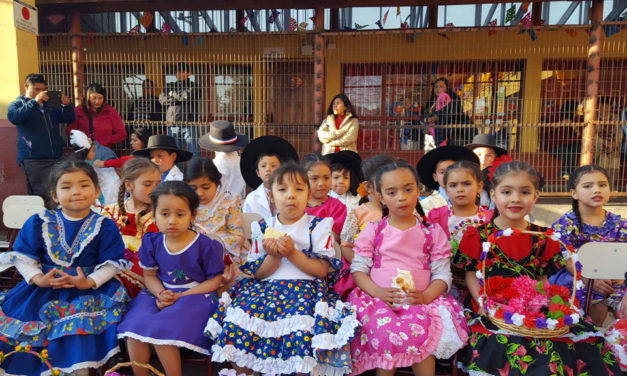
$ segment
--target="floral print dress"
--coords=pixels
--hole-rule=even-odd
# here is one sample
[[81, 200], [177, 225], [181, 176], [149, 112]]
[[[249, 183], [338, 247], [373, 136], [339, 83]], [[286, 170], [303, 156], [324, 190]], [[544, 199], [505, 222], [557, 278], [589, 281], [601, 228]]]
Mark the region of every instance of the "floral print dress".
[[[627, 242], [627, 222], [620, 215], [612, 213], [608, 211], [604, 222], [602, 226], [593, 226], [584, 223], [581, 227], [583, 231], [580, 230], [579, 221], [572, 209], [557, 220], [552, 226], [555, 231], [561, 233], [561, 240], [568, 245], [572, 245], [576, 251], [584, 244], [590, 242]], [[592, 296], [593, 299], [592, 304], [603, 303], [616, 310], [620, 302], [624, 295], [623, 281], [616, 281], [613, 287], [615, 291], [613, 294], [606, 295], [593, 291]], [[573, 278], [571, 274], [565, 269], [550, 278], [549, 282], [572, 288]], [[585, 300], [581, 299], [580, 303], [583, 308]]]
[[[484, 316], [470, 315], [469, 320], [471, 333], [469, 343], [458, 355], [459, 364], [471, 375], [524, 375], [533, 376], [566, 375], [620, 375], [618, 364], [612, 352], [600, 333], [591, 324], [582, 321], [571, 327], [570, 333], [561, 337], [543, 339], [520, 336], [501, 329], [493, 324]], [[535, 279], [554, 273], [565, 265], [560, 249], [559, 243], [547, 238], [528, 234], [520, 234], [497, 239], [486, 259], [486, 278], [493, 276], [516, 277], [525, 275]], [[492, 222], [477, 228], [469, 228], [464, 235], [454, 262], [468, 271], [476, 271], [482, 249], [482, 242], [487, 241], [489, 235], [501, 230]], [[530, 224], [526, 230], [544, 232], [545, 228]]]

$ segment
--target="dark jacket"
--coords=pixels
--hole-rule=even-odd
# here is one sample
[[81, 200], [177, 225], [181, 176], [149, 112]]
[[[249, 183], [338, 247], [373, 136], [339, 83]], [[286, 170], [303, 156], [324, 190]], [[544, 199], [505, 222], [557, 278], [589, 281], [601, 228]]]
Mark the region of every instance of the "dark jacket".
[[198, 112], [199, 92], [195, 83], [188, 79], [182, 81], [178, 81], [167, 84], [160, 94], [159, 101], [165, 108], [165, 120], [172, 123], [179, 122], [189, 122], [198, 121]]
[[16, 101], [10, 103], [7, 117], [10, 122], [16, 126], [18, 133], [17, 147], [18, 153], [18, 164], [27, 159], [57, 159], [61, 157], [65, 141], [60, 132], [59, 123], [72, 123], [75, 119], [74, 105], [70, 104], [59, 109], [48, 109], [45, 103], [42, 108], [35, 100], [23, 96], [19, 96]]

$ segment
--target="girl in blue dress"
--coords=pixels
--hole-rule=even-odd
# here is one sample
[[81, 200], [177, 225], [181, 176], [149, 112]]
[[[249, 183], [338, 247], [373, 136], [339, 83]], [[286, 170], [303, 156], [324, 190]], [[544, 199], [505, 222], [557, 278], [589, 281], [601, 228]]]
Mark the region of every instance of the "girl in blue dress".
[[[101, 366], [119, 350], [116, 335], [116, 329], [128, 299], [127, 292], [118, 280], [112, 278], [119, 272], [130, 267], [124, 256], [124, 243], [114, 222], [92, 211], [91, 207], [100, 193], [96, 171], [84, 161], [66, 160], [56, 165], [50, 176], [51, 196], [61, 209], [45, 211], [28, 219], [22, 228], [11, 252], [0, 254], [0, 270], [15, 266], [25, 279], [14, 288], [0, 294], [0, 350], [6, 354], [18, 345], [30, 345], [34, 351], [48, 350], [50, 364], [65, 373]], [[11, 375], [50, 375], [47, 366], [38, 358], [26, 353], [17, 353], [5, 359], [0, 366], [5, 373]]]
[[[144, 364], [150, 361], [150, 344], [154, 345], [158, 356], [168, 376], [182, 376], [179, 347], [187, 348], [202, 354], [209, 354], [212, 341], [202, 335], [207, 320], [215, 311], [218, 305], [218, 298], [215, 292], [222, 282], [222, 275], [224, 271], [223, 248], [219, 242], [191, 230], [199, 203], [199, 197], [189, 185], [180, 181], [168, 181], [160, 184], [151, 195], [156, 224], [161, 232], [144, 234], [139, 252], [139, 264], [144, 270], [144, 281], [146, 288], [129, 304], [128, 311], [118, 328], [119, 338], [126, 338], [130, 359]], [[148, 370], [133, 366], [134, 376], [148, 376]]]
[[338, 295], [329, 291], [326, 279], [330, 266], [337, 270], [341, 265], [334, 252], [332, 231], [333, 219], [315, 217], [305, 212], [310, 191], [307, 176], [302, 167], [289, 162], [275, 170], [270, 180], [272, 200], [278, 210], [278, 215], [251, 224], [253, 244], [246, 263], [240, 269], [252, 277], [240, 280], [228, 293], [223, 293], [219, 310], [207, 323], [205, 334], [215, 340], [212, 360], [218, 362], [232, 362], [239, 371], [250, 375], [253, 371], [268, 374], [344, 375], [351, 372], [351, 365], [349, 345], [359, 325], [354, 312], [349, 305], [340, 301]]

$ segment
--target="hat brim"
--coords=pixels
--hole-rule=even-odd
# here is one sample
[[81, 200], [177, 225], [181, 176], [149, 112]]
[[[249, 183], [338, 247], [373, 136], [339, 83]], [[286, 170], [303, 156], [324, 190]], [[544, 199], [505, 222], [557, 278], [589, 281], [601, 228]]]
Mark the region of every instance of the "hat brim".
[[340, 164], [352, 171], [354, 175], [361, 179], [361, 168], [362, 160], [358, 153], [348, 150], [345, 150], [334, 153], [324, 155], [330, 160], [331, 164]]
[[193, 157], [193, 153], [183, 150], [175, 148], [165, 147], [153, 147], [137, 150], [132, 152], [132, 155], [136, 156], [145, 157], [150, 159], [150, 150], [165, 150], [169, 152], [175, 152], [177, 155], [175, 162], [176, 163], [184, 162], [189, 160]]
[[204, 149], [215, 151], [226, 152], [239, 150], [245, 148], [249, 143], [248, 136], [241, 134], [236, 134], [238, 138], [234, 142], [226, 144], [220, 144], [213, 142], [210, 138], [209, 134], [204, 134], [199, 140], [199, 146]]
[[486, 147], [494, 149], [497, 155], [497, 158], [503, 155], [507, 155], [508, 153], [506, 149], [496, 146], [488, 144], [469, 144], [465, 145], [465, 147], [471, 150], [472, 150], [479, 147]]
[[451, 160], [455, 161], [466, 160], [479, 164], [479, 160], [472, 150], [461, 146], [442, 146], [431, 150], [420, 159], [416, 167], [421, 183], [430, 189], [434, 190], [438, 189], [439, 185], [437, 181], [433, 177], [438, 162], [445, 160]]
[[274, 136], [263, 136], [254, 139], [245, 147], [240, 160], [240, 169], [243, 177], [247, 185], [255, 190], [263, 181], [258, 177], [256, 172], [257, 168], [257, 160], [259, 155], [263, 153], [269, 153], [276, 154], [282, 162], [292, 160], [298, 163], [299, 157], [295, 148], [286, 140], [280, 137]]

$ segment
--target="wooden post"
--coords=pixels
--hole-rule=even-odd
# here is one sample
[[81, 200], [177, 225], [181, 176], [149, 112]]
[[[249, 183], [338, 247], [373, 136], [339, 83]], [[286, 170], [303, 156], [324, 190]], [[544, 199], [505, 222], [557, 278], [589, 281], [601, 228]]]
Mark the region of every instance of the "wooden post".
[[591, 24], [591, 28], [589, 38], [588, 63], [586, 86], [586, 95], [584, 109], [584, 128], [582, 138], [582, 151], [580, 159], [580, 165], [585, 165], [594, 163], [594, 148], [596, 133], [597, 105], [597, 101], [599, 89], [600, 65], [600, 57], [603, 34], [603, 30], [601, 24], [603, 17], [603, 0], [593, 0], [590, 12]]
[[324, 8], [320, 8], [316, 10], [315, 23], [315, 29], [319, 32], [315, 34], [314, 39], [314, 104], [315, 122], [319, 124], [322, 122], [325, 108], [325, 60], [325, 38], [319, 33], [323, 31], [324, 25]]
[[81, 32], [81, 16], [80, 12], [76, 11], [72, 12], [71, 35], [72, 65], [74, 101], [76, 106], [81, 105], [84, 94], [85, 87], [84, 74], [84, 56], [82, 39], [79, 35]]
[[429, 6], [428, 9], [428, 27], [429, 29], [433, 29], [437, 28], [438, 14], [438, 6]]

